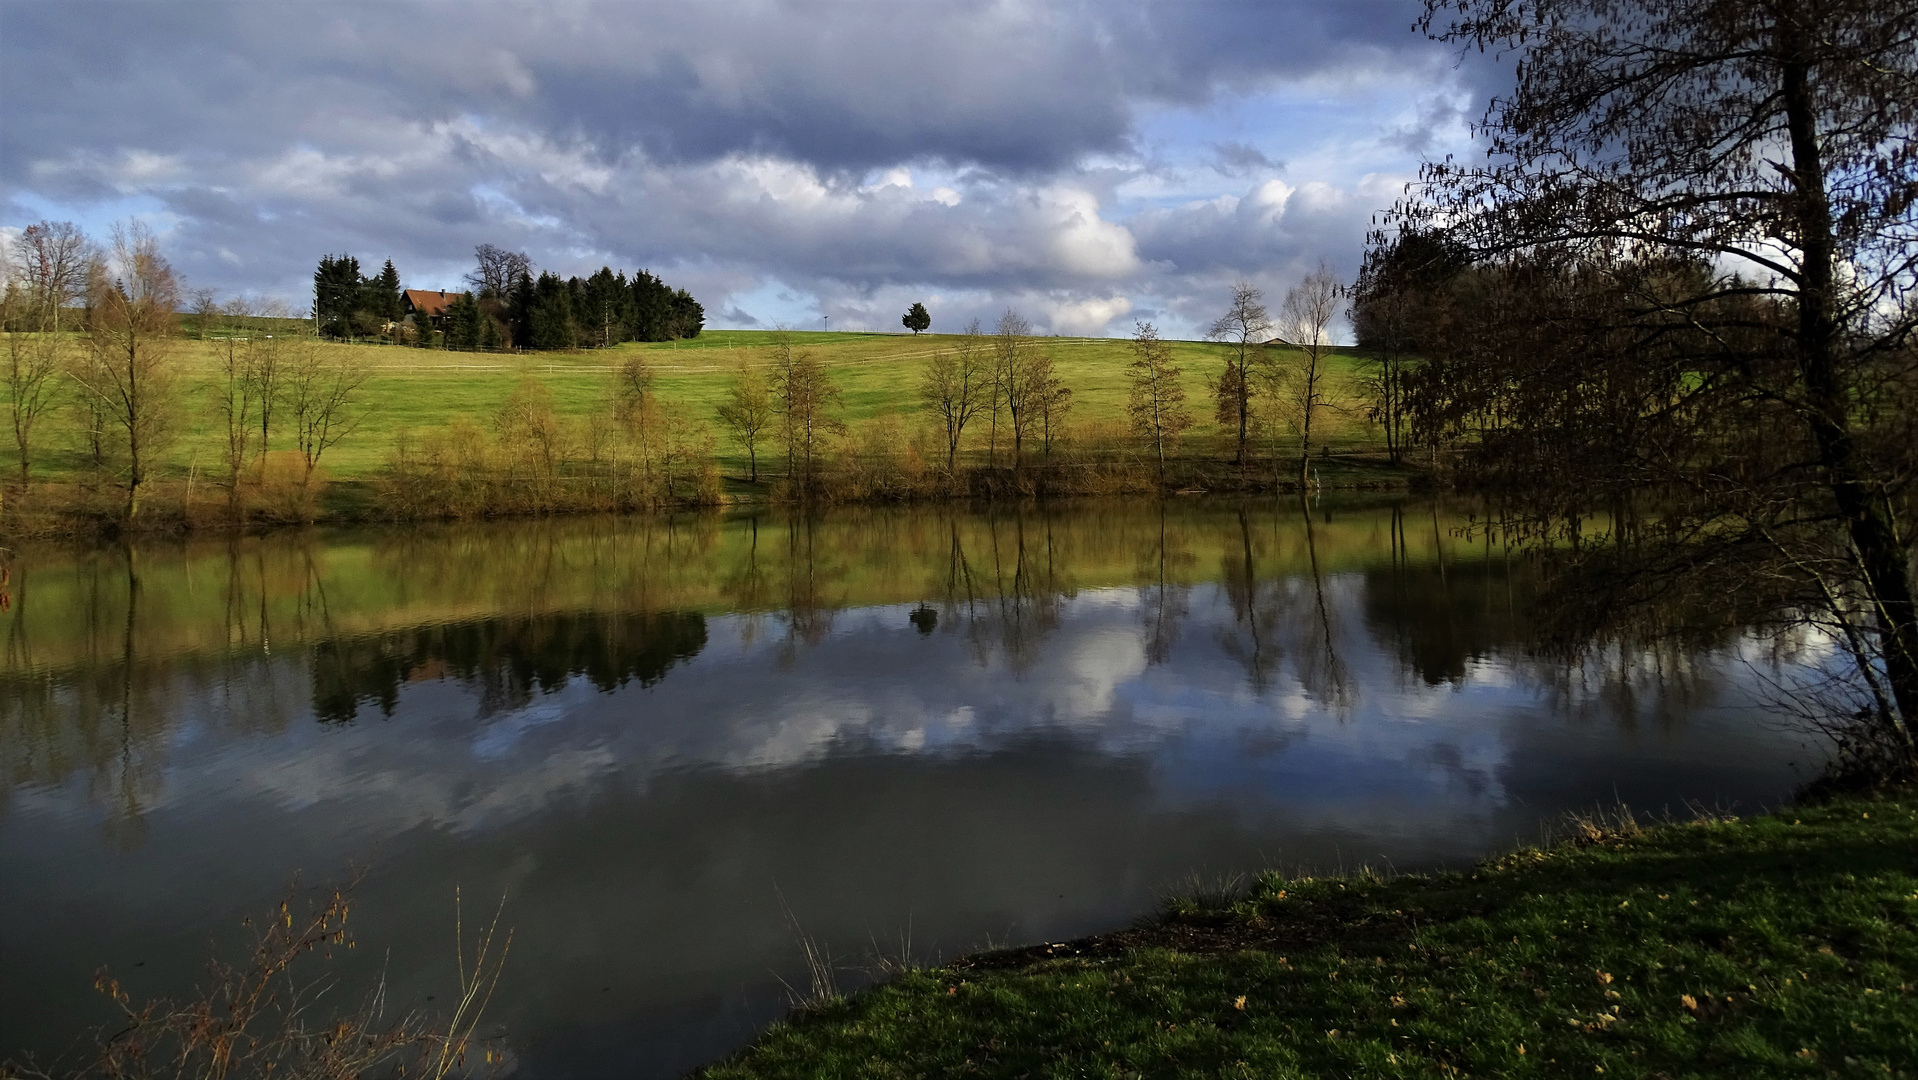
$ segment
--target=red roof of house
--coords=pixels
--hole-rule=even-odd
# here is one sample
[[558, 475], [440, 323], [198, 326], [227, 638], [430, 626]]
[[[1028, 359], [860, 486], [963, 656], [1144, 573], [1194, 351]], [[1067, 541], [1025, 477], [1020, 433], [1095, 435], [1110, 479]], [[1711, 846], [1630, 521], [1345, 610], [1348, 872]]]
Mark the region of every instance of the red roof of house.
[[453, 300], [464, 297], [468, 294], [458, 292], [450, 293], [442, 291], [408, 289], [403, 292], [407, 304], [414, 313], [423, 314], [429, 317], [438, 317], [444, 315], [447, 307]]

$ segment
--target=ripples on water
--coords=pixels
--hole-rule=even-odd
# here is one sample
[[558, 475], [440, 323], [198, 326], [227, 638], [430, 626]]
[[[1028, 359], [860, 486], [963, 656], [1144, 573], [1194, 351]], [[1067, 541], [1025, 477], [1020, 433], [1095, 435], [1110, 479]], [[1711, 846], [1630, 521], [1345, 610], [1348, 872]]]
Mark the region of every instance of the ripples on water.
[[452, 893], [507, 897], [516, 943], [494, 1008], [530, 1077], [668, 1075], [733, 1048], [785, 1007], [779, 975], [800, 984], [801, 957], [785, 912], [854, 967], [909, 934], [918, 959], [1111, 927], [1137, 915], [1178, 882], [1261, 868], [1455, 865], [1524, 838], [1567, 809], [1623, 798], [1637, 806], [1775, 802], [1806, 774], [1806, 742], [1752, 704], [1746, 642], [1678, 657], [1602, 650], [1573, 666], [1537, 651], [1527, 565], [1434, 504], [1092, 505], [986, 513], [856, 510], [803, 519], [573, 520], [22, 553], [15, 567], [0, 684], [0, 1051], [55, 1052], [108, 1015], [88, 987], [107, 964], [138, 994], [182, 988], [241, 917], [273, 903], [296, 872], [319, 884], [361, 866], [358, 970], [388, 955], [396, 997], [419, 1001], [452, 985]]

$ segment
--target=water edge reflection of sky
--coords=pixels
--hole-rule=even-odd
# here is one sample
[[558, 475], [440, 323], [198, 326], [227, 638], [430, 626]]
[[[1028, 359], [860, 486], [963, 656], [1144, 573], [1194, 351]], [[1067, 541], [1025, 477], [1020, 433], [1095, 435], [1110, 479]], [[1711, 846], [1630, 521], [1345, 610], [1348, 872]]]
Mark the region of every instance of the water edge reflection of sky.
[[794, 921], [854, 967], [908, 933], [919, 958], [1104, 929], [1133, 918], [1182, 881], [1267, 868], [1455, 865], [1526, 838], [1566, 809], [1623, 798], [1639, 806], [1777, 801], [1806, 773], [1811, 748], [1748, 701], [1747, 641], [1672, 660], [1602, 654], [1571, 670], [1532, 649], [1524, 566], [1457, 532], [1464, 519], [1437, 506], [1381, 503], [1327, 508], [1127, 505], [989, 514], [848, 511], [813, 521], [564, 522], [277, 538], [222, 545], [22, 556], [5, 670], [7, 790], [0, 811], [0, 1000], [0, 1051], [54, 1052], [106, 1015], [89, 990], [94, 969], [109, 964], [137, 992], [180, 987], [241, 917], [273, 903], [296, 872], [317, 883], [363, 865], [356, 978], [378, 954], [402, 997], [422, 1002], [452, 984], [452, 894], [507, 898], [515, 950], [493, 1012], [530, 1077], [670, 1075], [736, 1046], [780, 1010], [801, 964]]

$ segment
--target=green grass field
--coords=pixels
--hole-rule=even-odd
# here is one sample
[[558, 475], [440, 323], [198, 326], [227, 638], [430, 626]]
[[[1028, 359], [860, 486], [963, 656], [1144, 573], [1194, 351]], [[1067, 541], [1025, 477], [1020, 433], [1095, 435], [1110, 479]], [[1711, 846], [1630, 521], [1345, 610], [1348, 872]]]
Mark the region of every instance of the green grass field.
[[1918, 1068], [1918, 799], [1904, 797], [1787, 808], [1765, 817], [1594, 833], [1553, 849], [1521, 851], [1462, 874], [1317, 880], [1262, 876], [1246, 896], [1209, 906], [1188, 901], [1157, 922], [1107, 937], [970, 958], [816, 1007], [771, 1030], [740, 1055], [701, 1074], [709, 1080], [850, 1077], [1635, 1077], [1914, 1077]]
[[[766, 363], [772, 334], [764, 331], [710, 331], [695, 339], [570, 353], [482, 354], [358, 344], [323, 343], [314, 346], [349, 356], [372, 372], [364, 391], [369, 410], [359, 428], [327, 456], [328, 474], [341, 479], [364, 478], [378, 470], [402, 427], [421, 433], [466, 416], [485, 426], [522, 378], [546, 384], [561, 414], [581, 421], [595, 409], [606, 409], [612, 374], [634, 351], [644, 354], [656, 370], [660, 402], [711, 422], [731, 374], [740, 364]], [[924, 417], [917, 390], [926, 358], [955, 346], [956, 336], [816, 332], [793, 334], [796, 344], [826, 361], [843, 393], [843, 418], [851, 424], [891, 412], [911, 425]], [[1051, 351], [1060, 377], [1074, 392], [1070, 422], [1075, 425], [1124, 422], [1129, 344], [1125, 339], [1041, 338], [1036, 344]], [[197, 465], [203, 476], [219, 458], [220, 433], [208, 382], [215, 369], [215, 344], [189, 338], [177, 342], [177, 356], [189, 393], [184, 422], [168, 454], [174, 472], [184, 475]], [[1186, 454], [1201, 456], [1217, 451], [1208, 379], [1222, 370], [1226, 347], [1205, 342], [1174, 342], [1195, 425], [1186, 438]], [[1358, 357], [1345, 349], [1335, 357], [1333, 390], [1340, 407], [1320, 414], [1329, 439], [1341, 451], [1375, 445], [1376, 435], [1357, 399]], [[53, 416], [45, 427], [42, 477], [57, 479], [80, 467], [78, 437], [71, 416]], [[724, 467], [732, 472], [743, 462], [743, 453], [714, 423]], [[289, 449], [292, 440], [276, 435], [275, 449]], [[976, 435], [983, 446], [985, 427], [981, 421]]]

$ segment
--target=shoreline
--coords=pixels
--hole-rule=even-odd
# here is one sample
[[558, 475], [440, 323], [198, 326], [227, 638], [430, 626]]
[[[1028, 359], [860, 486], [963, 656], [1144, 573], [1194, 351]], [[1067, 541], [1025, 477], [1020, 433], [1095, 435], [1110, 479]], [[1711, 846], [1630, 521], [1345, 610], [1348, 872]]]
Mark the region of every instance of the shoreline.
[[[109, 507], [118, 505], [119, 494], [68, 481], [39, 482], [30, 489], [24, 512], [18, 487], [9, 489], [0, 519], [0, 544], [31, 540], [210, 535], [262, 535], [289, 529], [552, 519], [599, 516], [665, 517], [693, 513], [733, 513], [760, 509], [815, 510], [850, 507], [1021, 504], [1092, 498], [1184, 499], [1191, 498], [1271, 498], [1306, 495], [1415, 494], [1449, 491], [1422, 470], [1384, 463], [1333, 458], [1347, 475], [1305, 490], [1295, 483], [1231, 483], [1240, 477], [1199, 468], [1169, 484], [1092, 483], [1078, 486], [1057, 483], [1062, 466], [1041, 466], [1016, 479], [1010, 467], [970, 468], [958, 481], [895, 494], [828, 492], [814, 499], [783, 496], [782, 481], [749, 482], [739, 477], [721, 476], [725, 488], [716, 497], [640, 505], [618, 503], [590, 493], [549, 506], [482, 505], [459, 512], [398, 513], [382, 505], [381, 490], [387, 479], [329, 481], [304, 512], [275, 512], [253, 504], [235, 521], [223, 496], [195, 499], [179, 494], [192, 486], [174, 479], [157, 485], [140, 518], [128, 526]], [[202, 480], [201, 491], [220, 491]], [[1349, 473], [1376, 474], [1362, 479]]]
[[1908, 792], [1793, 804], [1742, 820], [1709, 816], [1641, 828], [1626, 813], [1574, 823], [1571, 837], [1543, 848], [1522, 848], [1455, 873], [1296, 878], [1264, 873], [1239, 895], [1171, 901], [1160, 916], [1114, 933], [961, 957], [937, 967], [913, 969], [870, 989], [801, 1007], [738, 1052], [693, 1074], [706, 1080], [799, 1076], [1060, 1075], [1719, 1075], [1744, 1077], [1828, 1074], [1908, 1076], [1918, 1038], [1918, 794]]

